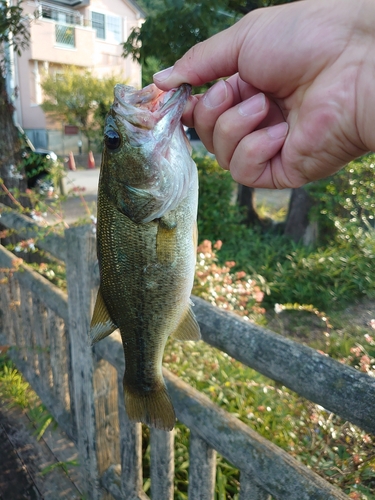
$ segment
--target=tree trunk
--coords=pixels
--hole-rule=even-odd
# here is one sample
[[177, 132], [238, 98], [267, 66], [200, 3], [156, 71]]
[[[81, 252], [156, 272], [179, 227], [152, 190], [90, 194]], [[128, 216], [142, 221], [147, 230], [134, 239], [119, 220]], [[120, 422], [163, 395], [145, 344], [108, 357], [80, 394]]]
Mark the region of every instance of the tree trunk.
[[247, 209], [245, 223], [249, 226], [258, 225], [262, 225], [262, 222], [256, 210], [255, 205], [255, 192], [254, 188], [249, 187], [238, 184], [237, 198], [237, 202], [240, 207], [246, 207]]
[[[25, 172], [18, 171], [18, 166], [22, 158], [21, 143], [18, 135], [18, 131], [13, 122], [13, 113], [14, 109], [7, 94], [4, 76], [0, 72], [0, 177], [4, 184], [5, 188], [11, 192], [17, 190], [21, 193], [25, 193], [27, 186], [27, 182]], [[11, 198], [5, 193], [5, 189], [1, 188], [0, 199], [3, 204], [14, 207], [15, 205]], [[23, 195], [22, 200], [19, 199], [23, 206], [30, 207], [29, 199]]]
[[296, 242], [302, 240], [305, 245], [309, 245], [314, 244], [317, 238], [318, 229], [316, 222], [310, 222], [308, 217], [310, 209], [312, 208], [314, 201], [303, 187], [299, 188], [293, 189], [289, 204], [288, 213], [285, 225], [284, 234], [290, 237]]
[[[20, 208], [13, 200], [13, 196], [24, 208], [31, 208], [30, 198], [21, 194], [26, 192], [27, 182], [25, 171], [21, 172], [18, 167], [22, 158], [22, 151], [21, 142], [19, 138], [18, 131], [13, 122], [13, 107], [7, 94], [5, 81], [4, 77], [0, 70], [0, 202], [3, 204], [13, 208]], [[16, 234], [12, 234], [4, 238], [0, 238], [0, 243], [4, 245], [15, 244], [21, 239]], [[0, 232], [7, 229], [0, 224]]]

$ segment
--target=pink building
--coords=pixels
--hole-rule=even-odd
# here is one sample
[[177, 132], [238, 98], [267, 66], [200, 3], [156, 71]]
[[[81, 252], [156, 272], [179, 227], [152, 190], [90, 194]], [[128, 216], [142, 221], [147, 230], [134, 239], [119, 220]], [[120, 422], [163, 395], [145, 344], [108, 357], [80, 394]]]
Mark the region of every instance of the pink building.
[[62, 154], [78, 148], [78, 136], [68, 136], [64, 134], [64, 124], [48, 120], [41, 108], [42, 98], [41, 80], [45, 72], [58, 72], [65, 65], [73, 65], [90, 70], [99, 77], [111, 74], [119, 75], [131, 85], [140, 88], [141, 84], [141, 69], [139, 64], [130, 59], [121, 57], [122, 51], [121, 43], [127, 39], [131, 29], [135, 26], [140, 26], [146, 14], [133, 0], [51, 0], [47, 2], [41, 1], [23, 1], [24, 13], [31, 18], [30, 31], [30, 46], [19, 56], [12, 54], [12, 76], [10, 80], [10, 86], [15, 96], [16, 120], [21, 125], [36, 147], [48, 148]]

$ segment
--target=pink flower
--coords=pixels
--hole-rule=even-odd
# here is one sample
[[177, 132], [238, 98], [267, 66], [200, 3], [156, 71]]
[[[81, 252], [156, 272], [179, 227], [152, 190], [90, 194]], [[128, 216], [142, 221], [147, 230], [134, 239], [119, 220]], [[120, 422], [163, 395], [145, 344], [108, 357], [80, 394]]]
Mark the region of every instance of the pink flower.
[[198, 246], [197, 251], [198, 253], [209, 254], [213, 253], [212, 252], [212, 245], [210, 241], [209, 240], [205, 240]]

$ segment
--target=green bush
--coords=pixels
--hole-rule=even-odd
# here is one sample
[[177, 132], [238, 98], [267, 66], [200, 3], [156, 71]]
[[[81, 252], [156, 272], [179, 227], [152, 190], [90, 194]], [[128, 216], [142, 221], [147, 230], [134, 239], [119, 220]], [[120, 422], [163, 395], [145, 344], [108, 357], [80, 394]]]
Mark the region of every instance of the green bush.
[[247, 227], [243, 222], [243, 213], [235, 202], [236, 186], [228, 172], [222, 170], [213, 158], [207, 157], [196, 157], [200, 183], [200, 194], [198, 216], [199, 240], [223, 241], [223, 247], [217, 255], [220, 263], [230, 260], [237, 262], [234, 271], [243, 270], [261, 284], [265, 293], [264, 304], [269, 306], [287, 302], [313, 305], [326, 311], [342, 307], [363, 296], [375, 297], [375, 279], [372, 271], [375, 265], [375, 231], [372, 227], [375, 202], [372, 196], [375, 155], [369, 155], [350, 164], [336, 176], [312, 185], [308, 189], [318, 202], [312, 216], [318, 218], [320, 227], [324, 228], [322, 240], [317, 248], [307, 247], [273, 231], [265, 231], [258, 227]]
[[367, 227], [374, 227], [375, 201], [374, 193], [375, 183], [375, 154], [371, 153], [350, 163], [343, 169], [333, 176], [321, 181], [312, 183], [306, 187], [317, 203], [312, 212], [312, 217], [319, 220], [319, 225], [327, 230], [323, 235], [325, 240], [331, 239], [333, 235], [339, 239], [354, 243]]

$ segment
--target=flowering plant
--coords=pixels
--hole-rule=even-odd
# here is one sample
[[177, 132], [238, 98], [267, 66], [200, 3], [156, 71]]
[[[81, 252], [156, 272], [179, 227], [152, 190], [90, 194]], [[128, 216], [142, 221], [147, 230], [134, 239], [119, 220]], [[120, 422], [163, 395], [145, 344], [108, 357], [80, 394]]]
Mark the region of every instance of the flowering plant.
[[243, 271], [233, 272], [232, 269], [235, 265], [235, 261], [228, 261], [222, 266], [218, 265], [215, 250], [219, 251], [223, 243], [219, 239], [213, 246], [209, 240], [205, 240], [198, 246], [197, 253], [197, 261], [193, 293], [198, 296], [206, 300], [212, 304], [240, 315], [245, 319], [259, 322], [260, 317], [265, 314], [265, 310], [261, 305], [264, 295], [258, 283]]

